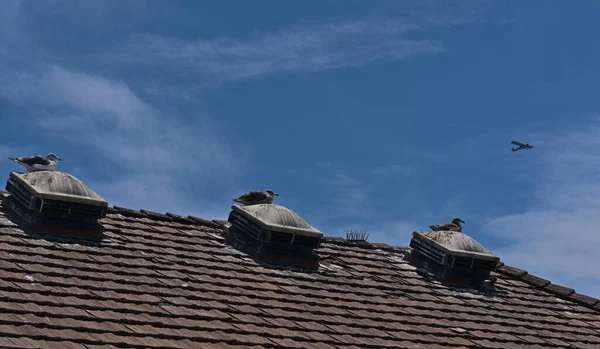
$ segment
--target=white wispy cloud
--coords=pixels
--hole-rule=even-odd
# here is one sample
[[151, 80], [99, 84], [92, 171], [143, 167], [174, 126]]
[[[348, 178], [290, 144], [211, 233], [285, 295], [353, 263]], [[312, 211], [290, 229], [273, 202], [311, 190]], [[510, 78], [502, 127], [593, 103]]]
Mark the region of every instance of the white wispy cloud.
[[98, 192], [110, 199], [112, 204], [134, 208], [144, 208], [165, 211], [179, 209], [181, 213], [191, 213], [200, 211], [201, 202], [192, 205], [193, 199], [186, 194], [190, 188], [190, 183], [198, 184], [219, 178], [221, 182], [234, 179], [237, 166], [245, 161], [243, 152], [239, 154], [233, 152], [227, 141], [221, 138], [207, 115], [199, 114], [195, 118], [183, 119], [181, 115], [165, 112], [140, 97], [123, 81], [49, 65], [45, 72], [38, 75], [28, 72], [15, 81], [11, 92], [2, 94], [7, 89], [0, 89], [0, 95], [17, 104], [27, 103], [31, 108], [30, 119], [49, 137], [78, 147], [85, 152], [77, 158], [62, 155], [66, 161], [62, 165], [81, 163], [103, 175], [104, 179], [93, 180]]
[[[39, 127], [37, 135], [76, 146], [96, 161], [85, 166], [80, 165], [86, 159], [74, 159], [73, 169], [104, 179], [94, 178], [94, 184], [117, 204], [136, 208], [142, 201], [146, 208], [158, 210], [188, 206], [186, 182], [219, 181], [224, 188], [240, 174], [236, 169], [248, 158], [247, 153], [239, 151], [205, 112], [181, 115], [164, 101], [174, 95], [193, 102], [195, 85], [208, 86], [216, 83], [289, 72], [309, 72], [362, 66], [377, 62], [399, 61], [423, 54], [435, 54], [444, 51], [443, 43], [424, 34], [426, 29], [451, 26], [466, 22], [453, 14], [441, 16], [420, 13], [409, 16], [376, 16], [331, 22], [305, 22], [270, 31], [256, 31], [245, 37], [211, 37], [183, 38], [139, 31], [132, 24], [130, 13], [150, 14], [158, 11], [147, 4], [122, 7], [117, 1], [94, 4], [59, 1], [41, 3], [34, 1], [12, 1], [0, 15], [0, 97], [25, 111], [19, 120], [28, 119], [30, 128]], [[364, 210], [369, 189], [365, 183], [350, 177], [340, 177], [330, 187], [339, 197], [334, 203], [347, 215], [370, 216], [370, 212]], [[77, 43], [85, 43], [84, 48], [55, 46], [39, 39], [52, 34], [42, 32], [40, 24], [45, 24], [50, 32], [69, 29], [82, 35], [70, 37]], [[93, 45], [95, 37], [105, 39], [100, 46]], [[113, 47], [100, 55], [98, 47]], [[135, 21], [143, 21], [146, 16], [137, 14]], [[61, 23], [64, 27], [51, 27], [50, 22]], [[123, 33], [138, 33], [121, 40]], [[125, 188], [131, 188], [133, 194], [128, 195]], [[168, 193], [180, 193], [180, 199]], [[111, 26], [102, 26], [110, 19]]]
[[127, 41], [114, 47], [104, 58], [108, 58], [116, 64], [129, 66], [133, 68], [142, 66], [153, 71], [161, 71], [166, 66], [171, 67], [181, 76], [200, 78], [206, 83], [222, 82], [286, 72], [309, 72], [349, 67], [359, 67], [373, 62], [400, 61], [417, 55], [438, 53], [444, 50], [443, 43], [437, 40], [411, 39], [404, 37], [407, 33], [442, 25], [431, 21], [421, 23], [396, 19], [373, 18], [364, 20], [352, 20], [334, 23], [319, 23], [309, 22], [285, 28], [275, 32], [260, 32], [243, 39], [224, 37], [208, 39], [184, 40], [157, 34], [139, 34], [130, 36]]
[[141, 167], [159, 169], [166, 166], [174, 167], [181, 164], [182, 159], [196, 159], [185, 164], [183, 171], [196, 171], [219, 168], [229, 170], [233, 165], [228, 150], [219, 143], [208, 120], [183, 122], [178, 115], [165, 114], [139, 97], [125, 83], [95, 75], [72, 71], [52, 65], [42, 76], [25, 80], [13, 85], [21, 92], [20, 99], [39, 106], [43, 110], [34, 114], [38, 125], [67, 139], [93, 147], [107, 157], [136, 168]]
[[534, 135], [530, 138], [539, 156], [532, 164], [529, 175], [535, 178], [534, 205], [524, 212], [491, 219], [486, 224], [487, 232], [507, 241], [507, 245], [494, 250], [505, 263], [527, 270], [536, 275], [547, 278], [554, 282], [575, 288], [578, 292], [600, 297], [600, 272], [596, 267], [598, 256], [600, 213], [600, 156], [598, 152], [600, 141], [597, 136], [600, 131], [600, 119], [594, 119], [591, 123], [574, 128], [538, 135]]
[[352, 174], [338, 170], [330, 175], [316, 178], [316, 183], [321, 189], [331, 207], [326, 214], [335, 219], [364, 219], [372, 217], [372, 213], [368, 206], [368, 194], [370, 185], [360, 180]]
[[[27, 103], [52, 107], [65, 107], [85, 113], [78, 115], [72, 115], [55, 120], [50, 119], [42, 121], [46, 127], [54, 123], [60, 126], [72, 125], [76, 124], [84, 126], [88, 123], [100, 122], [109, 124], [120, 129], [129, 129], [138, 125], [143, 121], [155, 123], [156, 110], [147, 103], [141, 100], [125, 83], [75, 71], [70, 71], [56, 65], [46, 66], [43, 72], [24, 72], [9, 84], [3, 84], [4, 96], [17, 103]], [[100, 113], [102, 117], [98, 120], [91, 115]]]

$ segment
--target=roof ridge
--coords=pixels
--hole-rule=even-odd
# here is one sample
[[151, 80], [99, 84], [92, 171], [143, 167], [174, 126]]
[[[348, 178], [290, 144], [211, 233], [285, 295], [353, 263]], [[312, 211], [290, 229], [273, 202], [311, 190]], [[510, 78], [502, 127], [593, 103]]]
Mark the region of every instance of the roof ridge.
[[168, 212], [164, 214], [144, 209], [136, 210], [118, 206], [114, 206], [109, 208], [108, 206], [107, 213], [112, 214], [120, 214], [127, 217], [146, 218], [159, 221], [170, 222], [175, 222], [192, 225], [207, 226], [213, 228], [221, 229], [225, 226], [220, 220], [207, 220], [192, 215], [184, 216]]
[[536, 288], [550, 293], [564, 300], [571, 301], [597, 311], [600, 311], [600, 300], [593, 297], [577, 293], [574, 289], [566, 287], [561, 285], [555, 284], [548, 280], [528, 273], [527, 271], [506, 265], [500, 261], [496, 268], [496, 272], [505, 275], [510, 276], [518, 280], [526, 283]]
[[[591, 309], [600, 312], [600, 300], [596, 298], [578, 293], [573, 289], [561, 285], [555, 284], [548, 280], [529, 273], [525, 270], [509, 266], [502, 262], [499, 262], [495, 271], [501, 274], [509, 276], [517, 280], [554, 295], [564, 300], [573, 302]], [[192, 225], [206, 226], [219, 229], [226, 227], [223, 220], [207, 220], [192, 215], [184, 216], [168, 212], [164, 214], [144, 209], [139, 210], [135, 210], [123, 207], [114, 206], [108, 208], [107, 213], [112, 214], [120, 214], [127, 217], [146, 218], [160, 221], [171, 222], [169, 221]], [[323, 242], [341, 246], [356, 247], [367, 249], [380, 249], [386, 251], [403, 251], [410, 250], [410, 247], [398, 246], [394, 246], [384, 243], [374, 243], [363, 241], [349, 241], [341, 237], [335, 236], [323, 236]], [[6, 192], [0, 189], [1, 194]]]
[[[107, 213], [112, 214], [120, 214], [127, 217], [144, 218], [167, 222], [171, 221], [186, 224], [205, 226], [219, 229], [224, 227], [226, 221], [216, 219], [208, 220], [193, 215], [184, 216], [168, 212], [164, 214], [144, 209], [136, 210], [118, 206], [114, 206], [109, 208], [108, 206]], [[394, 246], [384, 243], [374, 243], [363, 241], [349, 241], [341, 237], [333, 236], [323, 236], [323, 242], [342, 246], [357, 247], [368, 249], [379, 249], [389, 251], [404, 251], [411, 248], [402, 246]]]
[[357, 247], [367, 249], [379, 249], [387, 251], [404, 251], [411, 248], [402, 246], [394, 246], [384, 243], [374, 243], [363, 241], [350, 241], [338, 236], [324, 236], [322, 242], [342, 246]]
[[[574, 302], [600, 312], [600, 300], [596, 298], [578, 293], [573, 289], [558, 284], [554, 284], [548, 280], [529, 273], [525, 270], [509, 266], [500, 261], [497, 266], [495, 271], [501, 274], [513, 277], [515, 279], [526, 283], [539, 289], [557, 296], [561, 299]], [[357, 242], [349, 241], [341, 237], [329, 236], [323, 236], [323, 242], [344, 246], [358, 247], [368, 249], [380, 249], [388, 251], [395, 251], [410, 250], [411, 247], [393, 246], [383, 243]]]
[[[548, 280], [529, 273], [525, 270], [509, 266], [502, 262], [499, 262], [495, 271], [501, 274], [513, 277], [515, 279], [526, 283], [536, 288], [552, 294], [564, 300], [570, 301], [600, 312], [600, 300], [596, 298], [578, 293], [573, 289], [557, 284], [555, 284]], [[410, 250], [411, 247], [393, 246], [383, 243], [357, 242], [347, 240], [341, 237], [329, 236], [323, 236], [323, 242], [344, 246], [358, 247], [368, 249], [380, 249], [388, 251], [395, 251]]]

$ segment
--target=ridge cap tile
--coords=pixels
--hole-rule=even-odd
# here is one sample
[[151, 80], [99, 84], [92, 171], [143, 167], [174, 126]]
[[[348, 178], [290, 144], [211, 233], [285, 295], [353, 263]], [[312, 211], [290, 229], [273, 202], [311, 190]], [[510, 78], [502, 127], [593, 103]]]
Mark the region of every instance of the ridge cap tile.
[[344, 238], [336, 236], [324, 236], [323, 238], [323, 242], [346, 242], [346, 240]]
[[174, 220], [174, 221], [187, 224], [193, 224], [194, 222], [193, 220], [181, 215], [176, 214], [169, 212], [168, 212], [165, 214]]
[[543, 288], [551, 283], [550, 281], [536, 276], [528, 273], [521, 277], [521, 280], [531, 285], [535, 286], [539, 288]]
[[226, 220], [214, 219], [211, 221], [221, 226], [221, 228], [226, 227], [232, 223], [228, 223], [230, 222]]
[[208, 220], [198, 217], [191, 215], [190, 215], [186, 217], [196, 222], [209, 227], [218, 229], [222, 229], [224, 227], [223, 226], [219, 224], [212, 221]]
[[372, 243], [372, 245], [376, 248], [378, 248], [384, 250], [394, 250], [395, 248], [395, 247], [385, 243]]
[[125, 216], [131, 216], [141, 218], [145, 217], [145, 214], [137, 210], [135, 210], [123, 207], [117, 206], [116, 205], [112, 207], [119, 213]]
[[141, 212], [147, 216], [148, 218], [161, 220], [170, 221], [172, 220], [172, 218], [165, 214], [160, 213], [148, 210], [142, 209], [139, 211]]
[[584, 304], [591, 307], [595, 305], [599, 302], [599, 300], [593, 297], [587, 296], [588, 295], [579, 294], [575, 292], [568, 296], [568, 299], [573, 300], [578, 303]]
[[543, 289], [552, 293], [559, 296], [566, 297], [570, 296], [571, 294], [575, 293], [575, 290], [561, 285], [551, 283], [547, 285], [543, 288]]
[[520, 278], [529, 273], [525, 270], [524, 270], [514, 267], [509, 266], [505, 264], [500, 267], [497, 268], [496, 271], [501, 273], [504, 274], [515, 277]]

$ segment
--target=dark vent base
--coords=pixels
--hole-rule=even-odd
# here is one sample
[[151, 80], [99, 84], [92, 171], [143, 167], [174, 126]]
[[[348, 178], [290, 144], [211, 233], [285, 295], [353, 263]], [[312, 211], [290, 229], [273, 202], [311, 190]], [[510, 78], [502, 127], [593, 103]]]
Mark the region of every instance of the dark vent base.
[[436, 279], [446, 284], [463, 287], [470, 287], [479, 288], [485, 280], [489, 278], [492, 270], [494, 271], [498, 262], [497, 259], [482, 259], [475, 255], [468, 255], [468, 253], [459, 253], [447, 252], [438, 248], [435, 244], [428, 243], [426, 239], [418, 239], [414, 236], [409, 246], [412, 248], [410, 259], [412, 264], [418, 267], [424, 268], [434, 275]]
[[277, 232], [261, 229], [261, 227], [236, 212], [232, 211], [228, 220], [232, 225], [227, 231], [227, 239], [228, 243], [246, 253], [258, 263], [262, 263], [271, 264], [308, 269], [318, 269], [320, 257], [314, 251], [320, 244], [320, 238], [309, 237], [287, 233]]
[[482, 283], [480, 282], [490, 275], [489, 270], [487, 273], [474, 275], [463, 271], [457, 271], [437, 263], [433, 261], [417, 251], [413, 250], [410, 256], [410, 263], [417, 267], [427, 269], [439, 281], [449, 285], [458, 286], [475, 287]]
[[39, 198], [25, 189], [22, 185], [12, 178], [7, 181], [6, 189], [10, 194], [11, 202], [23, 212], [28, 212], [32, 216], [51, 216], [65, 218], [72, 221], [77, 221], [96, 222], [100, 219], [105, 217], [106, 213], [106, 208], [102, 207], [79, 203]]
[[254, 259], [258, 264], [276, 265], [313, 270], [318, 270], [320, 257], [316, 253], [312, 253], [312, 255], [306, 254], [303, 258], [293, 257], [288, 257], [267, 252], [259, 252], [254, 255]]
[[51, 234], [61, 236], [91, 240], [97, 240], [105, 238], [103, 233], [105, 229], [101, 224], [97, 222], [97, 218], [83, 217], [77, 211], [72, 209], [70, 215], [61, 208], [51, 204], [46, 206], [42, 211], [29, 209], [23, 206], [21, 202], [12, 195], [7, 195], [3, 200], [2, 204], [7, 217], [15, 223], [27, 233], [38, 234]]

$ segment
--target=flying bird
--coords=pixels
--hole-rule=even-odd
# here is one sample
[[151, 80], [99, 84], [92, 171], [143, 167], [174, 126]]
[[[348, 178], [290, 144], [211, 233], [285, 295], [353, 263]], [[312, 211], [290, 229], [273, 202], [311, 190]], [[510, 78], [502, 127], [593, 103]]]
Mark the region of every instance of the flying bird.
[[514, 152], [519, 150], [524, 149], [528, 150], [534, 148], [530, 144], [522, 143], [514, 141], [513, 141], [510, 143], [519, 146], [516, 148], [514, 147], [510, 149]]
[[443, 223], [435, 225], [431, 225], [428, 227], [434, 231], [452, 231], [461, 232], [462, 228], [461, 223], [465, 223], [463, 220], [457, 217], [452, 220], [452, 222], [447, 223]]
[[28, 172], [45, 171], [56, 171], [58, 161], [63, 160], [53, 153], [49, 153], [46, 157], [40, 155], [25, 157], [13, 158], [9, 157], [9, 159], [25, 167]]
[[245, 205], [268, 204], [273, 204], [274, 196], [278, 196], [280, 195], [269, 189], [263, 191], [251, 191], [242, 195], [236, 199], [233, 199], [233, 201]]

